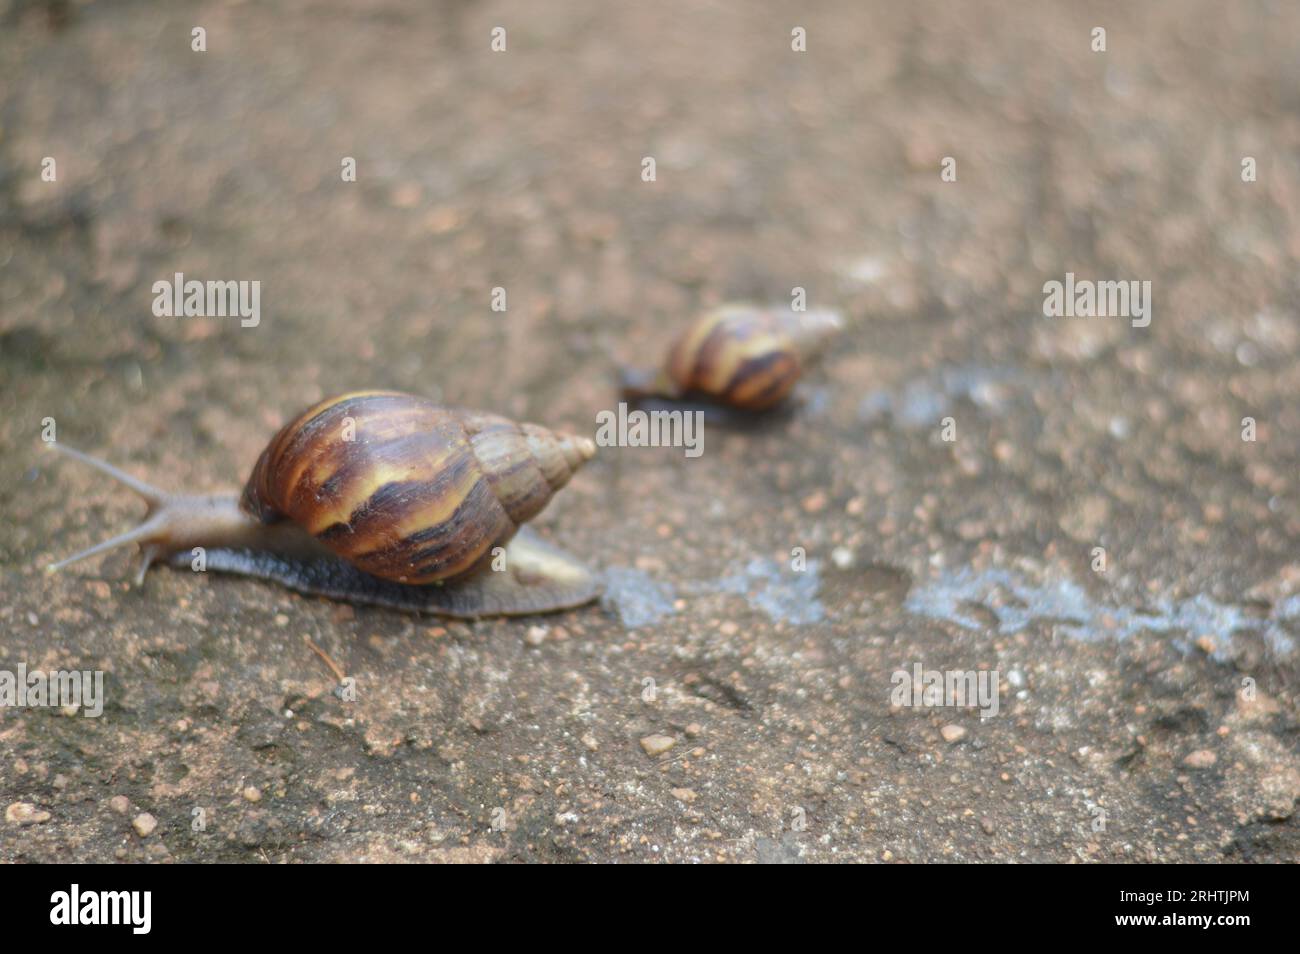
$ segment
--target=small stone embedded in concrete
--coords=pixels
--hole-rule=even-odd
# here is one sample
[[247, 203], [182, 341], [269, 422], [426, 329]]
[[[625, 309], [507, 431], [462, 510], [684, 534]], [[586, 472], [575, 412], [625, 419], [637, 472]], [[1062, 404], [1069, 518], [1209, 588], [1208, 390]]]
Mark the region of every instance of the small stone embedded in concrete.
[[673, 788], [670, 793], [678, 800], [689, 804], [696, 800], [697, 795], [691, 788]]
[[262, 795], [261, 791], [257, 787], [249, 785], [242, 790], [242, 795], [245, 800], [253, 803], [260, 802]]
[[676, 743], [676, 739], [670, 736], [662, 734], [652, 734], [641, 739], [640, 743], [645, 753], [653, 758], [668, 752]]
[[1183, 764], [1189, 768], [1198, 769], [1203, 769], [1211, 767], [1216, 763], [1217, 757], [1214, 752], [1204, 749], [1191, 752], [1183, 759]]
[[115, 795], [109, 801], [109, 806], [114, 812], [125, 815], [129, 809], [129, 801], [127, 797], [123, 795]]
[[949, 743], [954, 743], [963, 739], [966, 735], [967, 731], [964, 727], [954, 724], [949, 724], [941, 728], [940, 733], [944, 740]]
[[24, 826], [44, 823], [52, 817], [49, 812], [37, 808], [34, 804], [27, 802], [15, 802], [8, 806], [5, 813], [5, 820], [14, 825]]
[[136, 816], [132, 823], [134, 829], [138, 835], [142, 838], [148, 837], [157, 828], [157, 820], [152, 814], [145, 812]]

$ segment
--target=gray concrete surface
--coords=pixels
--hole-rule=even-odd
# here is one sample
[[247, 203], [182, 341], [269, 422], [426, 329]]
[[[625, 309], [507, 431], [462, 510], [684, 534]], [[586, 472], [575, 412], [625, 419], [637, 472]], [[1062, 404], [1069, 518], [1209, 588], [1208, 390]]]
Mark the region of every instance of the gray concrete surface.
[[[1300, 9], [1286, 3], [718, 3], [66, 2], [0, 1], [0, 666], [105, 671], [104, 715], [0, 707], [0, 861], [1280, 861], [1298, 858], [1300, 541]], [[133, 523], [142, 506], [103, 478], [40, 453], [41, 419], [55, 418], [59, 437], [170, 488], [236, 489], [281, 421], [311, 401], [353, 387], [394, 387], [583, 432], [613, 403], [616, 366], [663, 350], [671, 328], [719, 300], [786, 300], [793, 285], [847, 316], [849, 332], [803, 387], [797, 412], [758, 429], [709, 431], [699, 460], [670, 449], [607, 448], [556, 499], [537, 527], [608, 574], [606, 604], [545, 619], [448, 622], [303, 598], [262, 583], [158, 568], [135, 590], [126, 553], [45, 577], [41, 566]], [[262, 323], [154, 317], [151, 285], [174, 274], [262, 282]], [[1151, 323], [1043, 316], [1043, 284], [1066, 276], [1152, 281]], [[913, 668], [998, 672], [1000, 712], [891, 705], [892, 673]], [[308, 638], [357, 681], [350, 703]], [[492, 287], [508, 289], [508, 312], [490, 311]], [[342, 157], [356, 157], [359, 181], [341, 182]], [[507, 28], [507, 52], [489, 50], [492, 27]], [[657, 182], [640, 181], [642, 157], [657, 158]], [[790, 50], [793, 27], [807, 28], [807, 53]], [[207, 29], [207, 52], [190, 50], [193, 26]], [[1107, 28], [1106, 52], [1089, 49], [1094, 26]], [[41, 181], [44, 156], [57, 159], [57, 182]]]

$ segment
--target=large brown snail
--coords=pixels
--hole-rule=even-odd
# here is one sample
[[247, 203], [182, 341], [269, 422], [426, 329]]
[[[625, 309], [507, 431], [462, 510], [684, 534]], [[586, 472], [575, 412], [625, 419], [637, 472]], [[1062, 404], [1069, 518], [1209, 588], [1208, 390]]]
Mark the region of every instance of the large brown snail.
[[727, 304], [707, 312], [685, 329], [674, 341], [659, 371], [624, 371], [623, 397], [637, 401], [658, 398], [674, 401], [702, 401], [743, 411], [764, 411], [777, 406], [789, 396], [809, 360], [819, 352], [843, 325], [835, 311], [795, 311], [780, 307], [768, 308], [742, 304]]
[[141, 525], [51, 566], [50, 570], [134, 542], [142, 549], [137, 582], [157, 560], [189, 565], [194, 548], [202, 548], [206, 568], [277, 581], [295, 590], [356, 602], [463, 617], [541, 613], [579, 606], [596, 599], [602, 589], [593, 572], [523, 527], [595, 452], [594, 442], [488, 413], [446, 408], [410, 394], [377, 391], [352, 393], [317, 404], [283, 427], [261, 454], [241, 496], [169, 494], [88, 455], [54, 444], [57, 449], [102, 471], [138, 493], [149, 505]]

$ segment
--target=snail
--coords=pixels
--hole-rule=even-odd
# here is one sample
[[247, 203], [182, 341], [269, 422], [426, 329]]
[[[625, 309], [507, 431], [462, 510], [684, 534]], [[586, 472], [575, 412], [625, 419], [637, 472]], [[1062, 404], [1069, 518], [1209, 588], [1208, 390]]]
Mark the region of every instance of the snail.
[[155, 561], [189, 565], [194, 548], [202, 548], [207, 569], [276, 581], [294, 590], [353, 602], [467, 618], [549, 612], [584, 605], [599, 596], [601, 585], [589, 569], [524, 526], [595, 452], [594, 442], [488, 413], [442, 407], [426, 399], [395, 392], [374, 391], [345, 394], [313, 406], [283, 427], [260, 454], [241, 496], [173, 494], [159, 490], [92, 456], [55, 444], [50, 446], [103, 472], [139, 494], [149, 506], [141, 525], [50, 566], [50, 570], [135, 542], [141, 548], [137, 585]]
[[843, 325], [838, 313], [830, 311], [795, 311], [780, 307], [770, 308], [741, 304], [726, 304], [705, 313], [674, 339], [662, 368], [656, 372], [624, 371], [623, 397], [636, 401], [659, 398], [672, 401], [697, 400], [742, 411], [759, 412], [776, 407], [790, 395], [806, 364]]

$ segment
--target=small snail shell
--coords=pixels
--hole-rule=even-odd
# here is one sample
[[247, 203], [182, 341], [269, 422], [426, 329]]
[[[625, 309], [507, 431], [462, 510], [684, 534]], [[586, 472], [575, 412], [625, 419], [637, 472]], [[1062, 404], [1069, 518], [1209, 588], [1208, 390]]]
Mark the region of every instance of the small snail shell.
[[[425, 399], [394, 392], [356, 392], [320, 403], [284, 426], [260, 455], [241, 497], [165, 494], [79, 452], [59, 448], [126, 483], [148, 500], [149, 512], [140, 527], [57, 564], [54, 568], [126, 543], [139, 543], [144, 555], [138, 578], [159, 558], [172, 557], [187, 564], [191, 548], [204, 547], [208, 568], [277, 580], [291, 588], [355, 601], [464, 616], [541, 612], [586, 603], [600, 593], [594, 577], [569, 557], [527, 534], [515, 540], [520, 526], [539, 513], [595, 450], [593, 442], [482, 412], [445, 408]], [[496, 547], [505, 547], [502, 572], [492, 567]]]
[[662, 369], [652, 376], [630, 371], [625, 377], [624, 396], [630, 398], [660, 397], [672, 400], [699, 398], [740, 410], [761, 411], [775, 407], [789, 396], [806, 363], [843, 324], [836, 313], [828, 311], [795, 312], [790, 310], [729, 303], [704, 314], [674, 340]]

